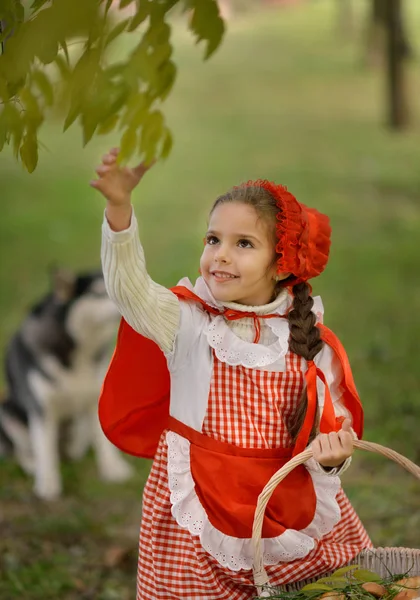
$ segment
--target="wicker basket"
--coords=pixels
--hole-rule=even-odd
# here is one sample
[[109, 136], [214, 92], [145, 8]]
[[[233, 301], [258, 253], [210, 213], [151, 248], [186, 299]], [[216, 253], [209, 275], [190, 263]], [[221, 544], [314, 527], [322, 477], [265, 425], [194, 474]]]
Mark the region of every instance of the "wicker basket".
[[[270, 593], [265, 586], [269, 586], [269, 580], [263, 563], [261, 537], [264, 516], [266, 507], [277, 485], [296, 467], [302, 464], [312, 457], [312, 449], [307, 449], [296, 456], [274, 474], [259, 496], [254, 517], [253, 531], [252, 535], [254, 547], [253, 578], [260, 597], [269, 597]], [[364, 568], [374, 571], [383, 578], [391, 574], [405, 573], [410, 570], [410, 575], [420, 575], [420, 549], [394, 548], [379, 548], [372, 550], [362, 551], [350, 564], [359, 564]], [[399, 464], [420, 480], [420, 467], [396, 452], [381, 445], [360, 440], [354, 440], [354, 447], [383, 455]], [[313, 578], [287, 585], [282, 588], [288, 591], [296, 590], [309, 583], [317, 580]]]

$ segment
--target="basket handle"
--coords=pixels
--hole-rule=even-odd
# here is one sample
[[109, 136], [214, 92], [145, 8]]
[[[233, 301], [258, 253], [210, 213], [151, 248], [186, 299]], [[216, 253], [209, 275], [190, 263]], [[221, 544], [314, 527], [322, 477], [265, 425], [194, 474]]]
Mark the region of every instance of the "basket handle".
[[[261, 538], [263, 522], [266, 507], [277, 485], [296, 467], [304, 463], [313, 456], [312, 448], [307, 448], [289, 461], [273, 475], [260, 494], [258, 499], [254, 517], [252, 536], [254, 550], [253, 573], [254, 583], [258, 590], [260, 596], [262, 593], [262, 587], [268, 584], [269, 580], [264, 565], [263, 560]], [[354, 447], [383, 455], [399, 464], [420, 480], [420, 467], [402, 455], [393, 450], [378, 444], [361, 440], [353, 440]]]

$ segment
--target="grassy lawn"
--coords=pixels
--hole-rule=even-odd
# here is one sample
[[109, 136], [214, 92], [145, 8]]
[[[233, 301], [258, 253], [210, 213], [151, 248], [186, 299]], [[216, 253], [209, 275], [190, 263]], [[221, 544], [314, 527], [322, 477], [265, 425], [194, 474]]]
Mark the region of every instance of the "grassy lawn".
[[[367, 70], [362, 62], [363, 2], [357, 3], [359, 28], [353, 40], [338, 36], [335, 30], [335, 1], [314, 0], [300, 7], [246, 14], [230, 25], [225, 43], [206, 65], [182, 27], [176, 33], [176, 50], [179, 78], [165, 110], [176, 140], [171, 158], [151, 171], [136, 194], [135, 203], [151, 276], [169, 286], [185, 275], [196, 278], [207, 211], [216, 195], [240, 181], [261, 177], [285, 183], [301, 201], [331, 215], [334, 245], [328, 269], [314, 284], [314, 293], [322, 295], [326, 311], [326, 324], [338, 334], [347, 349], [366, 413], [365, 438], [392, 447], [420, 464], [419, 405], [420, 284], [418, 267], [420, 224], [420, 73], [418, 61], [409, 68], [413, 126], [405, 134], [396, 134], [384, 128], [383, 72]], [[64, 465], [65, 499], [49, 507], [32, 499], [30, 482], [12, 462], [0, 463], [0, 599], [5, 600], [126, 600], [134, 598], [136, 550], [142, 488], [150, 463], [133, 460], [139, 474], [128, 486], [112, 486], [97, 482], [92, 456], [77, 465]], [[40, 167], [30, 177], [4, 152], [0, 162], [1, 196], [0, 330], [1, 351], [27, 309], [48, 287], [48, 265], [55, 263], [78, 269], [98, 266], [103, 200], [87, 185], [102, 151], [118, 142], [114, 137], [101, 138], [82, 150], [80, 131], [75, 127], [63, 135], [55, 124], [43, 128]], [[420, 547], [420, 483], [384, 459], [357, 454], [343, 484], [377, 545]], [[420, 5], [407, 0], [411, 37], [419, 54]]]

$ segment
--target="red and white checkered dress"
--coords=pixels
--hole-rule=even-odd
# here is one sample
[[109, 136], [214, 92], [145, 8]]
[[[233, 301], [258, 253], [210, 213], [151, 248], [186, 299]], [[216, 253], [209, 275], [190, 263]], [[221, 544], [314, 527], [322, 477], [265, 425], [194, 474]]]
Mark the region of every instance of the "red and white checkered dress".
[[[171, 513], [170, 492], [168, 486], [166, 431], [161, 438], [151, 472], [144, 491], [143, 518], [140, 535], [137, 587], [137, 600], [197, 600], [250, 600], [257, 595], [250, 570], [231, 571], [223, 567], [201, 546], [199, 537], [180, 527]], [[291, 441], [285, 423], [295, 408], [302, 391], [303, 379], [301, 358], [289, 352], [286, 357], [286, 372], [274, 372], [229, 365], [214, 358], [208, 405], [202, 432], [212, 438], [245, 448], [271, 449], [290, 447]], [[327, 535], [316, 541], [314, 549], [304, 558], [267, 567], [271, 585], [275, 585], [308, 578], [342, 566], [365, 548], [372, 546], [367, 534], [341, 487], [336, 498], [341, 511], [341, 519]]]

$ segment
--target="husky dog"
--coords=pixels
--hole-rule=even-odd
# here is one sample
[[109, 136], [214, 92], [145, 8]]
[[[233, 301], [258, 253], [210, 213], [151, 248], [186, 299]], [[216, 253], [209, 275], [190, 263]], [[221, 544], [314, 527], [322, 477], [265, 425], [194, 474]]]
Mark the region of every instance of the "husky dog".
[[70, 459], [78, 460], [93, 445], [100, 475], [104, 479], [110, 481], [124, 481], [132, 475], [132, 469], [119, 452], [105, 437], [100, 427], [97, 412], [98, 397], [109, 359], [120, 316], [116, 308], [107, 295], [102, 274], [98, 272], [76, 275], [60, 270], [54, 270], [51, 292], [34, 306], [11, 341], [6, 352], [6, 367], [7, 389], [5, 401], [0, 404], [0, 451], [12, 450], [22, 468], [34, 477], [34, 491], [38, 497], [48, 500], [57, 499], [62, 489], [60, 470], [60, 447]]

